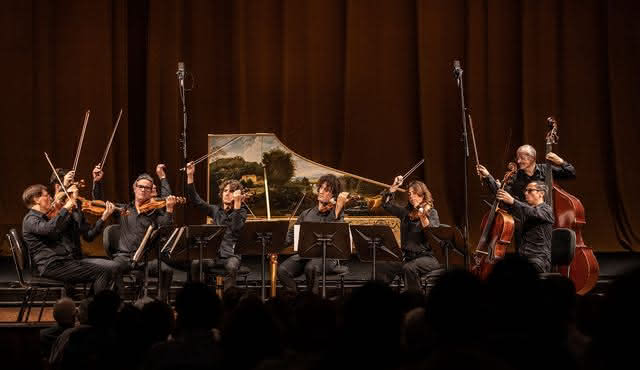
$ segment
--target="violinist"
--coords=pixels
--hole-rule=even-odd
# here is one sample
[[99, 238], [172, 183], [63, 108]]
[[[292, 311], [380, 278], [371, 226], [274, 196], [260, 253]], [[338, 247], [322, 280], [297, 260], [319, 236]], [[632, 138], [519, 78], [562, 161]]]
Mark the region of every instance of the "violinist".
[[[90, 224], [81, 209], [81, 203], [79, 199], [76, 205], [70, 212], [72, 222], [67, 223], [65, 228], [61, 232], [61, 241], [69, 253], [74, 259], [96, 264], [111, 270], [115, 279], [117, 279], [118, 270], [118, 264], [111, 260], [99, 258], [88, 258], [83, 256], [81, 248], [81, 238], [88, 242], [92, 242], [97, 236], [101, 234], [105, 226], [105, 223], [114, 211], [116, 206], [110, 202], [106, 202], [104, 210], [94, 225]], [[56, 171], [60, 177], [63, 177], [65, 186], [69, 186], [73, 180], [74, 172], [58, 168]], [[61, 197], [65, 194], [57, 180], [56, 174], [52, 174], [50, 180], [56, 190], [56, 198]], [[78, 189], [76, 185], [71, 185], [67, 191], [77, 193]], [[94, 168], [94, 180], [97, 175]]]
[[390, 283], [396, 275], [403, 273], [405, 277], [406, 289], [410, 291], [420, 291], [420, 275], [440, 268], [440, 264], [434, 256], [431, 248], [427, 242], [425, 236], [424, 229], [430, 227], [436, 227], [440, 225], [438, 213], [433, 206], [433, 199], [431, 193], [425, 184], [420, 181], [412, 181], [408, 187], [408, 203], [406, 208], [398, 207], [392, 203], [395, 193], [404, 180], [402, 176], [397, 176], [392, 186], [383, 195], [385, 200], [383, 208], [401, 220], [401, 246], [404, 258], [402, 262], [388, 262], [380, 263], [380, 267], [377, 271], [378, 276], [376, 278]]
[[28, 247], [31, 259], [36, 266], [40, 276], [60, 281], [69, 284], [89, 282], [93, 283], [93, 291], [96, 293], [110, 286], [114, 277], [111, 269], [73, 257], [64, 241], [63, 233], [73, 221], [71, 215], [73, 210], [77, 205], [77, 192], [72, 192], [64, 202], [55, 216], [51, 218], [46, 215], [52, 208], [52, 199], [44, 185], [39, 184], [30, 186], [23, 192], [22, 199], [29, 211], [24, 218], [22, 228], [23, 238]]
[[[529, 144], [518, 147], [516, 154], [516, 162], [518, 167], [518, 171], [513, 182], [505, 185], [505, 190], [517, 199], [524, 202], [525, 198], [524, 190], [529, 183], [535, 181], [545, 181], [545, 171], [550, 164], [544, 163], [536, 164], [536, 150]], [[575, 167], [563, 159], [553, 152], [549, 152], [546, 156], [546, 159], [553, 163], [552, 170], [554, 179], [566, 179], [575, 178], [576, 174]], [[494, 195], [500, 187], [497, 182], [483, 165], [478, 164], [476, 169], [478, 174], [489, 187]]]
[[[126, 214], [116, 213], [121, 225], [118, 249], [114, 256], [114, 260], [120, 265], [120, 273], [124, 274], [132, 270], [132, 257], [139, 246], [149, 226], [153, 225], [157, 228], [174, 224], [174, 207], [177, 199], [173, 196], [166, 197], [166, 209], [155, 209], [145, 212], [141, 212], [143, 206], [151, 200], [153, 180], [149, 174], [142, 174], [137, 177], [132, 186], [134, 197], [134, 201], [125, 206]], [[165, 263], [154, 260], [149, 262], [149, 268], [152, 272], [160, 266], [159, 298], [165, 302], [168, 298], [168, 294], [174, 271]]]
[[[235, 253], [235, 247], [247, 218], [247, 209], [242, 203], [244, 197], [242, 193], [242, 186], [238, 180], [225, 180], [220, 187], [220, 197], [222, 201], [222, 205], [213, 205], [206, 202], [199, 196], [195, 188], [194, 181], [195, 166], [193, 162], [189, 162], [186, 167], [187, 179], [187, 197], [189, 202], [212, 218], [215, 225], [226, 226], [225, 232], [215, 259], [203, 259], [203, 272], [215, 267], [225, 267], [224, 286], [225, 290], [236, 285], [237, 273], [240, 267], [241, 256]], [[194, 281], [199, 279], [199, 260], [193, 260], [191, 267], [191, 277]]]
[[522, 202], [503, 190], [498, 190], [496, 197], [510, 207], [512, 214], [519, 218], [522, 224], [521, 239], [517, 252], [528, 259], [535, 267], [539, 273], [550, 272], [551, 266], [551, 242], [552, 228], [554, 221], [554, 216], [551, 208], [548, 204], [544, 202], [544, 196], [547, 190], [546, 185], [540, 181], [533, 181], [526, 185], [524, 191], [526, 202]]
[[[341, 186], [336, 176], [331, 174], [321, 176], [316, 184], [318, 204], [315, 207], [302, 211], [296, 221], [296, 225], [305, 222], [340, 222], [344, 220], [343, 210], [348, 198], [348, 192], [340, 192]], [[295, 278], [304, 273], [306, 278], [307, 286], [310, 287], [313, 293], [317, 294], [319, 290], [319, 276], [322, 272], [322, 258], [317, 258], [309, 259], [301, 258], [299, 254], [295, 254], [283, 262], [278, 268], [277, 275], [281, 282], [287, 290], [295, 292], [297, 290]], [[330, 273], [334, 271], [337, 265], [337, 260], [331, 259], [326, 259], [326, 266], [327, 272]], [[290, 227], [285, 244], [290, 247], [294, 242], [294, 229]]]

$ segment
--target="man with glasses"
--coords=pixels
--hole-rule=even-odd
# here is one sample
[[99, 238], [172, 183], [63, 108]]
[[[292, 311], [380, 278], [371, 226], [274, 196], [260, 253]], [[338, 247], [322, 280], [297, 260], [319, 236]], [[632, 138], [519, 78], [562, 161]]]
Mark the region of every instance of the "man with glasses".
[[539, 181], [534, 181], [526, 185], [524, 192], [526, 203], [516, 199], [507, 192], [501, 189], [497, 191], [496, 198], [505, 203], [512, 212], [521, 222], [521, 239], [517, 252], [527, 258], [535, 267], [538, 272], [550, 272], [551, 266], [551, 244], [552, 226], [554, 222], [553, 212], [550, 206], [544, 202], [544, 195], [547, 190], [545, 184]]
[[[127, 273], [133, 269], [132, 260], [133, 255], [139, 246], [149, 226], [152, 225], [157, 228], [174, 224], [174, 207], [177, 201], [173, 195], [166, 198], [166, 210], [158, 209], [142, 213], [138, 212], [140, 208], [152, 198], [153, 180], [151, 176], [147, 174], [142, 174], [133, 182], [134, 201], [124, 207], [127, 211], [126, 215], [120, 215], [120, 235], [118, 249], [113, 259], [120, 264], [120, 274]], [[168, 293], [171, 283], [173, 274], [173, 270], [164, 263], [160, 263], [160, 271], [159, 296], [161, 300], [166, 301], [168, 297]], [[153, 272], [158, 266], [158, 260], [149, 261], [149, 269]]]

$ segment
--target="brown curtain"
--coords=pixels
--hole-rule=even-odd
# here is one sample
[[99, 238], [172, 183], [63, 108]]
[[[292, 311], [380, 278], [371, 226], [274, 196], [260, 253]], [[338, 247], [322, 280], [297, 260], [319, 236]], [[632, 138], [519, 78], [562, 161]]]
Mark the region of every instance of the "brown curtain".
[[[636, 70], [640, 57], [640, 3], [632, 0], [498, 0], [486, 1], [440, 0], [418, 1], [382, 0], [124, 1], [17, 1], [6, 4], [0, 17], [1, 65], [6, 72], [1, 110], [4, 123], [0, 149], [5, 188], [0, 194], [0, 231], [20, 223], [25, 210], [19, 201], [22, 190], [30, 184], [47, 181], [50, 172], [41, 152], [48, 151], [57, 166], [71, 167], [85, 109], [92, 109], [79, 167], [80, 176], [90, 180], [90, 169], [101, 157], [118, 110], [123, 106], [125, 113], [105, 167], [107, 199], [129, 200], [131, 180], [142, 171], [153, 172], [157, 163], [166, 163], [175, 192], [180, 194], [182, 154], [178, 142], [183, 125], [175, 72], [178, 60], [186, 62], [189, 91], [188, 156], [193, 158], [207, 152], [207, 134], [273, 132], [294, 151], [315, 161], [386, 183], [424, 157], [422, 176], [432, 190], [443, 222], [455, 225], [464, 224], [463, 161], [459, 94], [452, 73], [452, 61], [459, 58], [464, 69], [466, 101], [473, 119], [480, 161], [498, 178], [519, 144], [534, 144], [542, 161], [547, 115], [558, 118], [560, 141], [554, 151], [577, 167], [578, 179], [561, 185], [582, 200], [588, 214], [584, 240], [598, 251], [617, 251], [640, 246], [640, 198], [635, 195], [640, 179], [636, 150], [640, 136], [634, 120], [640, 108], [640, 78]], [[472, 241], [477, 240], [487, 192], [480, 184], [469, 159], [470, 230]], [[201, 222], [204, 216], [190, 211], [179, 218], [187, 222]], [[199, 192], [205, 193], [204, 166], [196, 175]]]

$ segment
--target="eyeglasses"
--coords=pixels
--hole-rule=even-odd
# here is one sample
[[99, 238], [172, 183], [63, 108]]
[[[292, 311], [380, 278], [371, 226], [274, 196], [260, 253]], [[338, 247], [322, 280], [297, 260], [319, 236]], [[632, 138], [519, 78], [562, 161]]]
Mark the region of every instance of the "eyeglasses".
[[536, 191], [540, 191], [539, 189], [531, 188], [527, 188], [526, 190], [525, 188], [525, 193], [528, 193]]
[[136, 185], [136, 187], [142, 190], [149, 191], [153, 190], [152, 189], [152, 186]]

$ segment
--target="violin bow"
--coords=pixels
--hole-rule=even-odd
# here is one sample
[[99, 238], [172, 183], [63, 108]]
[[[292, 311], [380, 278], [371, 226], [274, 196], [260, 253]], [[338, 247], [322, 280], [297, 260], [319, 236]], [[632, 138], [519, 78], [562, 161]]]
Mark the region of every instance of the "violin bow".
[[65, 187], [56, 170], [54, 165], [53, 165], [51, 160], [46, 152], [44, 152], [45, 157], [57, 179], [61, 187], [68, 198], [70, 199], [70, 197]]
[[[403, 179], [401, 183], [400, 184], [404, 183], [405, 179], [413, 173], [419, 166], [423, 164], [425, 160], [423, 158], [402, 176]], [[401, 190], [400, 188], [399, 190]]]
[[[241, 136], [235, 137], [237, 138], [232, 139], [217, 149], [212, 152], [208, 153], [197, 159], [193, 161], [194, 165], [199, 163], [214, 155], [219, 152], [227, 146], [243, 137]], [[179, 169], [179, 171], [185, 171], [187, 167], [184, 167]]]
[[479, 159], [478, 155], [476, 142], [474, 132], [474, 131], [471, 114], [468, 115], [469, 119], [469, 123], [471, 134], [472, 141], [474, 152], [475, 157], [476, 161], [476, 165], [479, 165]]
[[75, 173], [79, 159], [81, 150], [82, 147], [85, 134], [88, 121], [90, 114], [90, 110], [88, 109], [85, 114], [85, 116], [82, 130], [78, 145], [74, 162], [72, 169]]
[[120, 122], [123, 111], [123, 109], [121, 108], [114, 128], [111, 135], [109, 140], [105, 151], [100, 164], [100, 169], [102, 169], [103, 168], [107, 158], [110, 148], [111, 145]]

